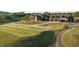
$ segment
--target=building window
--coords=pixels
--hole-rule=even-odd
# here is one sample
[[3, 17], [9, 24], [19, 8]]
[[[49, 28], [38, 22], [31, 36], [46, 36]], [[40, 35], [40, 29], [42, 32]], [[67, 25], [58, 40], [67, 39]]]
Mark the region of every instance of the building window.
[[52, 16], [53, 19], [55, 16]]
[[62, 16], [63, 18], [67, 16]]
[[59, 18], [61, 16], [56, 16], [56, 18]]

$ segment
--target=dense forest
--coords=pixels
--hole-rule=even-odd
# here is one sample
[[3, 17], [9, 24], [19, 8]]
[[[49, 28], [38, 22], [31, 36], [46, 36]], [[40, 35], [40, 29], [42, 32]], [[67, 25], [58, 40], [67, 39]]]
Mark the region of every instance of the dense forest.
[[19, 12], [15, 13], [6, 12], [0, 11], [0, 24], [9, 23], [9, 22], [13, 22], [17, 21], [22, 20], [21, 18], [27, 15], [30, 15], [30, 13]]
[[[13, 22], [19, 21], [22, 20], [27, 20], [28, 17], [32, 14], [34, 13], [30, 13], [20, 12], [12, 13], [8, 12], [0, 11], [0, 24], [8, 23]], [[79, 12], [75, 12], [73, 13], [72, 13], [74, 17], [79, 17]], [[44, 12], [43, 15], [49, 15], [49, 12]]]

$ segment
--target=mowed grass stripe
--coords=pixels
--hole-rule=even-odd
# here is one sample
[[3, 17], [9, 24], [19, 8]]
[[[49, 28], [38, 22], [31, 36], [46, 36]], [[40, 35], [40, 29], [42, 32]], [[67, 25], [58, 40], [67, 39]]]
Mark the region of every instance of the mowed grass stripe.
[[[41, 30], [37, 29], [39, 30], [32, 28], [31, 27], [29, 31], [29, 27], [24, 28], [18, 27], [12, 27], [2, 26], [4, 27], [0, 26], [0, 46], [13, 46], [17, 44], [15, 43], [17, 43], [22, 40], [25, 40], [21, 38], [28, 38], [28, 37], [37, 35], [41, 33], [43, 31]], [[22, 45], [23, 43], [19, 44], [18, 45], [19, 46], [21, 45], [24, 46]]]
[[18, 39], [20, 39], [20, 37], [14, 35], [9, 33], [7, 33], [0, 31], [0, 46], [11, 46], [15, 44]]
[[30, 29], [31, 29], [33, 30], [29, 30], [29, 29], [29, 27], [24, 28], [14, 27], [0, 27], [0, 31], [12, 34], [18, 36], [22, 37], [27, 36], [29, 36], [37, 34], [39, 32], [40, 33], [42, 31], [38, 31], [39, 29], [38, 30], [31, 28]]

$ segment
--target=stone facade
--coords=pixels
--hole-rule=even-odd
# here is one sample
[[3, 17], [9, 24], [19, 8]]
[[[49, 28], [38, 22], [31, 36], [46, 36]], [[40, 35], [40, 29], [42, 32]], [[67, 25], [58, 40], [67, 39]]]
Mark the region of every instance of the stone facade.
[[57, 21], [55, 22], [60, 21], [58, 22], [63, 21], [68, 21], [68, 18], [66, 17], [70, 16], [70, 13], [54, 13], [50, 15], [50, 17], [49, 21]]
[[32, 14], [29, 18], [29, 20], [34, 21], [50, 21], [61, 22], [65, 21], [66, 23], [68, 21], [68, 17], [71, 16], [71, 13], [52, 13], [48, 16], [46, 16], [42, 14]]

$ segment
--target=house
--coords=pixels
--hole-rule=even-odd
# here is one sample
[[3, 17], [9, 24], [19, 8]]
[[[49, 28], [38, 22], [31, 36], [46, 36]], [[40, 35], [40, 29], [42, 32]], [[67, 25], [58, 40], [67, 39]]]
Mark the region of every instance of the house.
[[68, 22], [73, 22], [74, 21], [74, 17], [73, 16], [69, 16], [68, 18]]
[[32, 21], [50, 21], [54, 22], [52, 21], [57, 22], [72, 22], [73, 21], [73, 17], [69, 15], [73, 14], [71, 13], [50, 13], [50, 15], [48, 16], [44, 15], [40, 13], [35, 13], [31, 15], [30, 14], [29, 20]]
[[61, 22], [65, 22], [63, 21], [67, 22], [68, 20], [68, 18], [67, 18], [69, 15], [69, 13], [54, 13], [50, 15], [50, 17], [49, 21], [54, 21], [58, 22], [56, 21]]
[[79, 17], [74, 17], [74, 21], [77, 22], [79, 22]]

